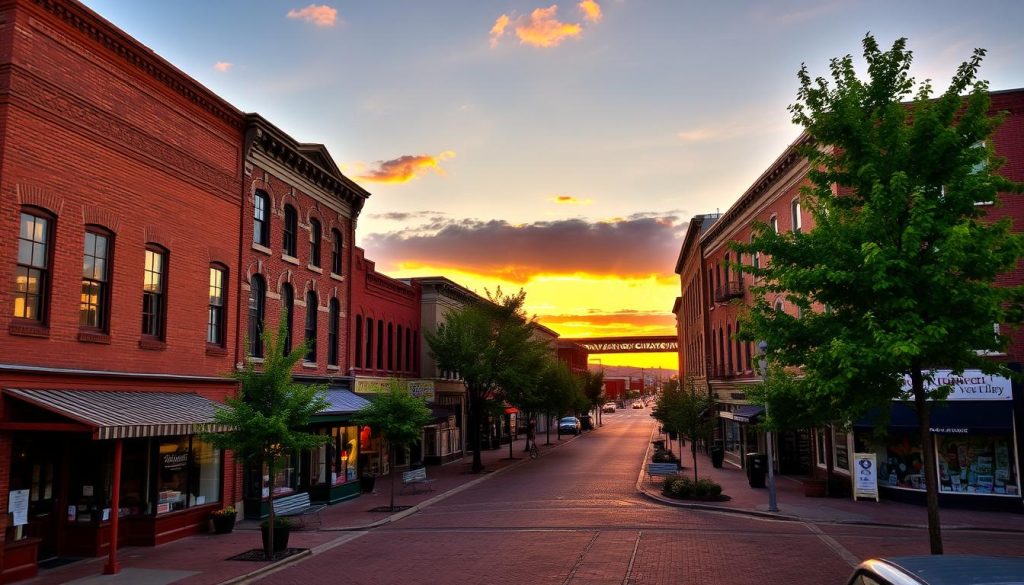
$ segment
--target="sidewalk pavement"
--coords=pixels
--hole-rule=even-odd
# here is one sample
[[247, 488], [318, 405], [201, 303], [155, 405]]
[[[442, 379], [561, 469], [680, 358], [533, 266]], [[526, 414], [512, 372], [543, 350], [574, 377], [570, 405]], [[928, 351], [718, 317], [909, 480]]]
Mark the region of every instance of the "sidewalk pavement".
[[[775, 475], [777, 512], [768, 512], [768, 488], [750, 488], [745, 471], [725, 463], [722, 468], [714, 468], [708, 455], [697, 452], [697, 471], [700, 478], [710, 478], [723, 487], [723, 494], [730, 497], [730, 501], [709, 503], [681, 501], [661, 495], [662, 478], [649, 479], [644, 470], [637, 482], [637, 489], [649, 498], [665, 504], [684, 507], [740, 513], [789, 520], [822, 523], [839, 523], [918, 528], [927, 526], [927, 512], [925, 506], [898, 502], [883, 499], [878, 502], [862, 499], [855, 501], [850, 497], [807, 497], [804, 493], [803, 476]], [[940, 508], [940, 520], [944, 530], [983, 530], [1024, 532], [1024, 515], [1004, 512]], [[692, 478], [694, 463], [690, 444], [686, 443], [681, 458], [682, 474]], [[651, 440], [662, 438], [668, 440], [655, 429]], [[675, 443], [672, 450], [679, 451], [679, 445]], [[644, 461], [650, 460], [650, 450]]]
[[[485, 473], [471, 473], [472, 455], [445, 465], [426, 468], [432, 491], [401, 492], [400, 473], [395, 479], [395, 506], [412, 506], [395, 514], [369, 511], [390, 504], [391, 478], [377, 479], [374, 492], [326, 508], [321, 514], [321, 526], [315, 527], [315, 519], [307, 518], [308, 529], [292, 530], [288, 547], [308, 550], [276, 562], [226, 560], [233, 556], [261, 546], [258, 522], [241, 520], [230, 535], [199, 534], [156, 547], [123, 547], [117, 553], [123, 570], [117, 575], [101, 575], [107, 557], [83, 560], [57, 568], [41, 570], [37, 577], [22, 583], [33, 584], [75, 583], [81, 585], [137, 584], [146, 585], [205, 585], [219, 583], [239, 584], [265, 576], [281, 566], [324, 551], [361, 536], [365, 530], [394, 521], [487, 480], [516, 465], [529, 462], [523, 437], [512, 444], [513, 461], [509, 459], [509, 446], [481, 452]], [[643, 463], [649, 460], [649, 452], [638, 465], [640, 472], [636, 486], [638, 492], [660, 504], [769, 517], [793, 521], [921, 527], [926, 525], [926, 512], [923, 506], [887, 501], [853, 501], [848, 498], [807, 498], [798, 477], [780, 476], [776, 477], [779, 513], [767, 512], [767, 490], [750, 488], [743, 470], [727, 466], [715, 470], [708, 457], [698, 454], [699, 476], [714, 479], [732, 499], [719, 503], [698, 503], [675, 500], [661, 496], [661, 479], [648, 479]], [[1013, 531], [1024, 532], [1024, 517], [1020, 514], [944, 509], [940, 512], [944, 529]], [[537, 435], [541, 456], [575, 438], [552, 435], [548, 445], [544, 434]], [[683, 448], [683, 473], [693, 474], [693, 461], [688, 448]]]

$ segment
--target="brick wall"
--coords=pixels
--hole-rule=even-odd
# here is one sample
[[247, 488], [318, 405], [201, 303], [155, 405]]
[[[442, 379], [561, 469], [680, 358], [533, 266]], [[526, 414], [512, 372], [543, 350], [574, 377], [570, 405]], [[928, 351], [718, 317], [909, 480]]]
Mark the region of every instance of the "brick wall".
[[[421, 301], [421, 285], [414, 281], [410, 284], [390, 278], [376, 271], [374, 262], [365, 258], [364, 250], [357, 247], [354, 251], [352, 278], [352, 315], [348, 331], [351, 341], [349, 359], [355, 374], [371, 376], [420, 376], [419, 358]], [[370, 362], [367, 366], [367, 320], [373, 321], [372, 343], [369, 348]], [[377, 345], [379, 331], [383, 332], [382, 343]], [[376, 360], [380, 349], [381, 361]], [[361, 359], [360, 363], [356, 361], [357, 354]], [[392, 341], [389, 345], [389, 331]]]

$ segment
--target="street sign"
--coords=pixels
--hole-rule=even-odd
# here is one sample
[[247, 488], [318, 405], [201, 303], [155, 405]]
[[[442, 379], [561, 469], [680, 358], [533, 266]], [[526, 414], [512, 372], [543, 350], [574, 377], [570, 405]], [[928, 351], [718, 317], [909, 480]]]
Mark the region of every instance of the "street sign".
[[876, 456], [874, 453], [855, 453], [853, 469], [854, 473], [854, 484], [853, 497], [855, 501], [859, 498], [874, 498], [878, 503], [879, 499], [877, 481]]

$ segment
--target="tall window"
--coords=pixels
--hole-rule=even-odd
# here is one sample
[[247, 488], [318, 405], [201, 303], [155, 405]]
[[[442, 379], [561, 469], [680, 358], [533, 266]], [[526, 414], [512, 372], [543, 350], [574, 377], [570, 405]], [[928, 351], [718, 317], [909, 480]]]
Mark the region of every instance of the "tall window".
[[320, 222], [314, 218], [310, 218], [310, 257], [309, 261], [313, 266], [320, 267], [321, 265], [321, 251], [322, 235]]
[[337, 298], [332, 298], [329, 305], [328, 342], [328, 365], [338, 366], [338, 339], [340, 308]]
[[774, 233], [778, 233], [779, 232], [778, 225], [778, 220], [777, 216], [773, 215], [769, 220], [769, 224], [771, 229]]
[[256, 191], [254, 197], [253, 236], [253, 242], [266, 247], [270, 247], [270, 225], [269, 216], [270, 204], [269, 197], [264, 191]]
[[377, 323], [377, 327], [376, 368], [379, 370], [383, 370], [384, 366], [383, 356], [384, 350], [384, 322], [378, 318]]
[[332, 240], [331, 244], [332, 248], [331, 255], [331, 272], [340, 275], [342, 274], [342, 238], [341, 233], [336, 229], [332, 229]]
[[285, 283], [282, 287], [281, 294], [282, 308], [285, 312], [286, 328], [284, 343], [284, 354], [286, 355], [290, 353], [292, 349], [292, 343], [293, 339], [292, 334], [294, 319], [294, 291], [292, 287], [289, 283]]
[[306, 309], [305, 338], [308, 345], [308, 350], [304, 361], [315, 363], [317, 359], [317, 324], [318, 302], [317, 296], [315, 292], [309, 291], [306, 296]]
[[262, 337], [264, 326], [266, 284], [261, 275], [254, 275], [251, 280], [250, 287], [248, 331], [249, 354], [254, 357], [262, 358], [264, 354]]
[[800, 204], [799, 200], [794, 200], [791, 204], [791, 209], [793, 232], [800, 232], [802, 227], [801, 214]]
[[396, 353], [395, 361], [396, 365], [395, 370], [403, 370], [403, 363], [402, 359], [403, 353], [403, 327], [400, 325], [396, 325], [396, 341], [395, 345]]
[[374, 320], [370, 318], [366, 318], [366, 348], [363, 367], [366, 369], [372, 369], [373, 365], [372, 355], [374, 328]]
[[52, 228], [52, 219], [35, 213], [22, 211], [20, 218], [20, 227], [18, 243], [18, 254], [15, 279], [13, 317], [32, 320], [42, 323], [45, 319], [47, 290], [49, 285], [49, 262]]
[[221, 347], [225, 345], [225, 333], [226, 329], [225, 312], [225, 305], [227, 286], [226, 271], [222, 266], [216, 265], [210, 267], [209, 294], [208, 321], [207, 343]]
[[105, 331], [107, 327], [110, 302], [109, 295], [109, 275], [110, 237], [104, 233], [90, 230], [85, 232], [83, 259], [82, 289], [80, 304], [80, 326]]
[[355, 346], [354, 367], [362, 367], [362, 339], [363, 333], [362, 324], [362, 316], [358, 314], [355, 318]]
[[149, 248], [145, 252], [142, 328], [143, 335], [163, 339], [165, 330], [166, 284], [167, 253], [161, 249]]
[[290, 205], [286, 205], [284, 211], [283, 253], [289, 256], [296, 257], [297, 253], [296, 247], [298, 226], [297, 225], [297, 213], [294, 207]]
[[387, 323], [387, 369], [390, 371], [394, 369], [394, 327], [392, 323]]

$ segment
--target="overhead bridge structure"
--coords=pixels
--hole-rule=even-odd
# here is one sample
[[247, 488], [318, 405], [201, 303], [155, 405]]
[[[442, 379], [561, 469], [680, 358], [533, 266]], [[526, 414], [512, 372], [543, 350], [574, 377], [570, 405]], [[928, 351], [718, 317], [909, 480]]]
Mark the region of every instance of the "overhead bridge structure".
[[566, 339], [560, 337], [559, 342], [568, 342], [580, 345], [590, 354], [631, 353], [678, 353], [678, 343], [677, 336], [664, 336], [612, 337]]

